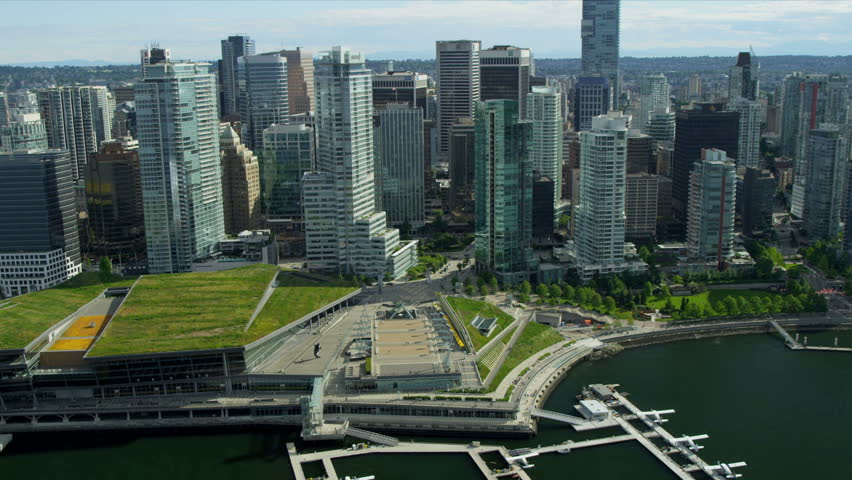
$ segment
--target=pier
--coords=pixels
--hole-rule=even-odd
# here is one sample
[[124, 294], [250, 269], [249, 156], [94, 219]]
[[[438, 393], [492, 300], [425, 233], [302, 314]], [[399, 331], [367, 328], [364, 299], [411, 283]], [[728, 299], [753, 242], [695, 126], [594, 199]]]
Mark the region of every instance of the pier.
[[[800, 343], [797, 339], [792, 337], [785, 329], [774, 320], [770, 320], [769, 322], [772, 327], [781, 335], [785, 342], [786, 346], [792, 350], [806, 350], [823, 351], [846, 352], [852, 352], [852, 348], [835, 346], [810, 346]], [[805, 341], [807, 341], [807, 337], [805, 337]]]
[[[533, 467], [528, 460], [541, 454], [568, 453], [574, 450], [632, 441], [637, 441], [681, 480], [694, 480], [692, 472], [702, 472], [714, 480], [725, 480], [739, 475], [732, 472], [732, 468], [745, 466], [745, 462], [711, 465], [694, 452], [701, 448], [694, 440], [704, 440], [707, 435], [677, 438], [660, 425], [666, 421], [661, 415], [673, 414], [675, 410], [642, 411], [612, 386], [594, 385], [585, 391], [586, 400], [581, 401], [578, 409], [583, 417], [534, 408], [529, 414], [534, 417], [550, 419], [568, 424], [578, 431], [607, 428], [620, 428], [624, 433], [606, 437], [579, 441], [569, 440], [560, 444], [510, 450], [498, 445], [481, 445], [477, 442], [463, 444], [400, 442], [395, 438], [355, 429], [360, 438], [369, 438], [382, 444], [375, 445], [359, 444], [350, 448], [298, 454], [293, 443], [287, 443], [287, 449], [296, 480], [306, 480], [302, 465], [311, 462], [322, 462], [328, 479], [339, 479], [332, 462], [333, 459], [375, 453], [455, 453], [468, 455], [486, 480], [493, 480], [511, 476], [515, 478], [530, 479], [524, 469]], [[480, 455], [489, 452], [498, 452], [509, 465], [508, 469], [492, 470]], [[672, 458], [673, 453], [682, 455], [688, 463], [680, 464]], [[649, 430], [643, 431], [632, 422], [642, 421]], [[618, 410], [622, 407], [628, 411], [622, 414]]]

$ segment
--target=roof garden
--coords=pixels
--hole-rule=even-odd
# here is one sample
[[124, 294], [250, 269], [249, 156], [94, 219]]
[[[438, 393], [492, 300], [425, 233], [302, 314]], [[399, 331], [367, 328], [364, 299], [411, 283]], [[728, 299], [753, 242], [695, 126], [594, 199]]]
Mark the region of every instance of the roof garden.
[[[121, 308], [114, 316], [87, 356], [92, 357], [227, 348], [245, 345], [293, 322], [356, 289], [353, 284], [294, 272], [280, 272], [277, 266], [257, 264], [225, 271], [144, 276], [137, 284]], [[262, 299], [266, 288], [277, 274], [279, 283], [259, 314], [249, 326], [249, 321]]]
[[131, 286], [136, 277], [114, 277], [104, 284], [96, 272], [83, 273], [64, 283], [52, 288], [7, 299], [0, 299], [0, 350], [14, 350], [23, 349], [47, 329], [63, 320], [100, 294], [105, 288], [119, 286]]
[[[478, 351], [497, 333], [504, 329], [514, 322], [514, 318], [510, 315], [498, 307], [487, 302], [468, 298], [447, 296], [446, 301], [455, 311], [464, 325], [473, 344], [474, 348]], [[485, 318], [492, 318], [496, 319], [496, 328], [491, 329], [488, 336], [482, 334], [480, 331], [473, 323], [477, 316]]]

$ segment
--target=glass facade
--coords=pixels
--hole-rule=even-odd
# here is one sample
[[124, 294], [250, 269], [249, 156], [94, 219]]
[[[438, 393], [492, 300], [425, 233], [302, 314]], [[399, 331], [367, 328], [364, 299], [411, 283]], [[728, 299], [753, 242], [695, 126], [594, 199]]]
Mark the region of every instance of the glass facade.
[[533, 170], [529, 152], [532, 135], [532, 123], [519, 120], [519, 102], [504, 100], [478, 102], [475, 124], [475, 243], [477, 268], [491, 271], [511, 283], [517, 283], [527, 279], [533, 267], [531, 243], [532, 235]]

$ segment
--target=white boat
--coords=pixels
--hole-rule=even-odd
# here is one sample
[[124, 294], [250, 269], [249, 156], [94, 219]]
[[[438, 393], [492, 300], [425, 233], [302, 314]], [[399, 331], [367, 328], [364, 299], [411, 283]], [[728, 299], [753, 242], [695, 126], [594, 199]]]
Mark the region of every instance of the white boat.
[[359, 477], [345, 476], [343, 480], [375, 480], [375, 476], [373, 475], [368, 475], [370, 476]]
[[562, 454], [566, 454], [571, 453], [571, 449], [569, 448], [563, 448], [557, 450], [557, 453]]

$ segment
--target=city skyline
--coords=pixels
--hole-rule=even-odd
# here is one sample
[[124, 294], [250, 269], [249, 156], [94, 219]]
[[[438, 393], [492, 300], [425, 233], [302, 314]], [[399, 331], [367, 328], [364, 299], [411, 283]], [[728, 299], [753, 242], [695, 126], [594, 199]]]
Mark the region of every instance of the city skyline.
[[[0, 28], [9, 43], [15, 38], [28, 38], [28, 49], [8, 49], [0, 53], [0, 64], [85, 61], [129, 64], [137, 62], [139, 48], [154, 43], [173, 49], [177, 59], [208, 60], [220, 58], [219, 43], [224, 36], [242, 32], [253, 37], [258, 46], [258, 52], [300, 46], [319, 51], [330, 45], [345, 44], [375, 59], [434, 58], [433, 41], [463, 37], [481, 40], [484, 48], [492, 45], [513, 44], [532, 49], [537, 58], [578, 58], [580, 54], [579, 32], [581, 16], [581, 1], [486, 2], [468, 1], [417, 1], [389, 4], [382, 2], [264, 2], [218, 3], [216, 17], [198, 16], [196, 2], [169, 2], [170, 15], [155, 24], [141, 22], [124, 13], [136, 11], [140, 2], [123, 2], [124, 9], [104, 10], [102, 2], [77, 2], [74, 9], [63, 12], [61, 23], [44, 23], [44, 18], [32, 15], [32, 3], [6, 2]], [[731, 55], [750, 44], [761, 56], [785, 54], [842, 55], [852, 51], [852, 34], [843, 28], [852, 17], [852, 3], [827, 1], [715, 1], [689, 2], [669, 0], [645, 1], [623, 1], [621, 19], [621, 56], [645, 57]], [[35, 28], [51, 31], [51, 36], [32, 36]], [[122, 42], [103, 42], [104, 35], [126, 39]], [[45, 9], [55, 2], [39, 2]], [[477, 14], [488, 10], [487, 19]], [[557, 37], [567, 41], [554, 42]]]

